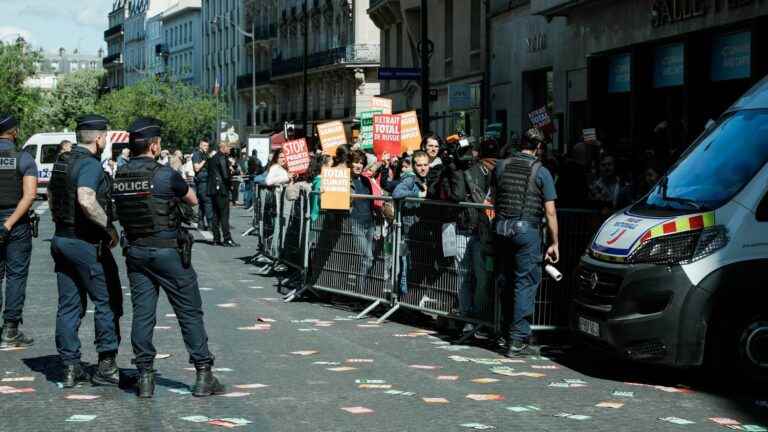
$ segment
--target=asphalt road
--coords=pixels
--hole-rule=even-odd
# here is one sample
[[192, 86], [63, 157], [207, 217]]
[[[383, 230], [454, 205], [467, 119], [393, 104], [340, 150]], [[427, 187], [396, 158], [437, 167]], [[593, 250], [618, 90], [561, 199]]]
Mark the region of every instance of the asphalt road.
[[[0, 431], [92, 430], [96, 431], [215, 430], [234, 426], [241, 431], [457, 431], [490, 428], [505, 431], [561, 431], [726, 430], [724, 423], [737, 422], [743, 430], [765, 430], [752, 425], [768, 426], [768, 403], [736, 390], [714, 392], [706, 386], [707, 378], [693, 373], [644, 367], [614, 360], [580, 348], [556, 347], [545, 357], [526, 358], [512, 362], [481, 346], [453, 346], [430, 329], [428, 321], [415, 322], [405, 315], [380, 325], [350, 319], [360, 310], [321, 302], [282, 303], [271, 279], [255, 276], [255, 269], [241, 260], [255, 252], [249, 238], [237, 238], [244, 246], [233, 250], [197, 243], [193, 261], [200, 279], [207, 329], [219, 376], [231, 393], [225, 396], [200, 399], [191, 397], [186, 386], [194, 381], [177, 322], [165, 297], [160, 300], [155, 341], [158, 351], [169, 356], [154, 363], [161, 374], [154, 400], [137, 400], [132, 390], [84, 385], [71, 391], [59, 388], [60, 375], [54, 340], [57, 293], [49, 245], [52, 229], [49, 213], [42, 208], [41, 237], [35, 241], [22, 329], [36, 338], [36, 345], [24, 350], [0, 352]], [[130, 292], [120, 252], [116, 250], [125, 296], [124, 338], [117, 361], [130, 374]], [[83, 361], [94, 364], [92, 309], [82, 323]], [[235, 210], [231, 221], [240, 233], [249, 222], [243, 211]]]

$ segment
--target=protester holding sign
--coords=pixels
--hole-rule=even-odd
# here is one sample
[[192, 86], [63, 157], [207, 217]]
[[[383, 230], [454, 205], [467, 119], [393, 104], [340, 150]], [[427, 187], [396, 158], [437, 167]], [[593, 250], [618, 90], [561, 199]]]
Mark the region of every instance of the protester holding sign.
[[323, 167], [321, 173], [321, 209], [326, 210], [350, 210], [351, 198], [351, 173], [349, 168], [345, 166], [338, 166], [334, 167]]
[[267, 170], [267, 176], [265, 182], [267, 186], [283, 185], [291, 182], [292, 176], [287, 169], [288, 168], [287, 161], [282, 149], [279, 149], [274, 152]]

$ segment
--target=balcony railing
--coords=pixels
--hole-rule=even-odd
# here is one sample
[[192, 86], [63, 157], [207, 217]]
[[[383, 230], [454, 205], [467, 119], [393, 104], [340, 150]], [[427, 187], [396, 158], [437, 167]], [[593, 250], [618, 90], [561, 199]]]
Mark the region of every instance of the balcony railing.
[[103, 67], [105, 68], [116, 65], [121, 64], [122, 64], [122, 53], [115, 53], [117, 54], [110, 55], [102, 59]]
[[123, 30], [123, 24], [119, 24], [110, 28], [104, 32], [104, 38], [105, 40], [120, 34], [122, 34]]
[[[307, 68], [309, 69], [332, 65], [361, 64], [380, 63], [380, 53], [378, 44], [356, 44], [332, 49], [312, 54], [307, 57]], [[274, 59], [272, 65], [272, 75], [277, 76], [297, 73], [303, 70], [303, 57], [295, 57], [283, 60], [281, 59]]]
[[[237, 86], [238, 90], [246, 89], [251, 88], [253, 80], [252, 79], [252, 74], [247, 74], [241, 75], [237, 78]], [[270, 82], [271, 75], [271, 71], [267, 70], [262, 71], [257, 71], [255, 76], [256, 86], [266, 84]]]

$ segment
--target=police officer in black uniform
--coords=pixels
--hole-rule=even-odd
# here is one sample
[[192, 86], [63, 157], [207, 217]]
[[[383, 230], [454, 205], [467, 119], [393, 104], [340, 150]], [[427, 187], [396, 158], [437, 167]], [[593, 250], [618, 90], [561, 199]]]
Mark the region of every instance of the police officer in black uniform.
[[[24, 335], [18, 328], [21, 321], [32, 246], [30, 221], [27, 215], [36, 195], [37, 181], [37, 168], [33, 158], [28, 152], [17, 152], [15, 142], [18, 136], [17, 120], [10, 114], [0, 114], [0, 219], [2, 223], [0, 227], [0, 284], [4, 277], [6, 294], [3, 318], [5, 322], [0, 330], [0, 348], [29, 346], [33, 344], [33, 339]], [[2, 308], [2, 287], [0, 286], [0, 308]]]
[[131, 337], [136, 366], [139, 371], [138, 397], [149, 398], [153, 396], [155, 384], [154, 360], [156, 353], [152, 340], [156, 317], [156, 309], [160, 286], [164, 290], [179, 321], [184, 341], [197, 373], [193, 396], [207, 396], [224, 393], [224, 388], [211, 372], [214, 359], [208, 348], [207, 337], [203, 321], [202, 303], [196, 273], [179, 249], [191, 249], [191, 238], [181, 226], [179, 210], [180, 204], [198, 205], [197, 197], [178, 172], [155, 161], [161, 150], [160, 121], [150, 118], [139, 118], [130, 126], [130, 140], [131, 158], [128, 164], [118, 169], [113, 190], [119, 220], [125, 231], [126, 247], [125, 252], [133, 305], [133, 325]]
[[81, 363], [81, 346], [78, 333], [86, 302], [83, 297], [87, 295], [95, 305], [96, 348], [98, 353], [98, 365], [91, 379], [95, 384], [117, 385], [119, 381], [119, 370], [115, 361], [119, 343], [116, 314], [112, 305], [108, 288], [109, 281], [118, 275], [109, 274], [115, 263], [110, 251], [117, 243], [117, 233], [112, 223], [111, 188], [110, 178], [102, 169], [99, 157], [106, 144], [108, 124], [106, 119], [97, 115], [87, 115], [78, 118], [76, 132], [78, 145], [71, 152], [60, 155], [54, 165], [48, 188], [48, 196], [51, 212], [56, 228], [51, 245], [51, 253], [55, 263], [59, 298], [56, 325], [56, 346], [65, 369], [63, 384], [66, 388], [75, 387], [77, 383], [88, 379], [88, 374]]
[[213, 224], [213, 211], [211, 199], [208, 192], [208, 168], [207, 164], [210, 157], [209, 152], [209, 143], [205, 140], [201, 138], [198, 149], [193, 152], [192, 157], [193, 168], [195, 173], [195, 180], [196, 196], [198, 197], [199, 205], [198, 218], [199, 216], [198, 228], [203, 231], [208, 230], [208, 224]]
[[492, 181], [492, 197], [495, 207], [494, 231], [497, 239], [497, 256], [500, 260], [499, 267], [504, 277], [504, 304], [505, 326], [507, 330], [505, 355], [512, 356], [536, 355], [536, 351], [530, 345], [531, 323], [535, 308], [536, 295], [542, 274], [541, 227], [544, 218], [550, 235], [550, 245], [546, 253], [546, 259], [554, 263], [559, 261], [558, 228], [555, 205], [556, 193], [553, 178], [538, 158], [546, 139], [540, 130], [532, 128], [520, 140], [521, 151], [497, 163]]
[[220, 141], [219, 150], [208, 162], [208, 192], [211, 199], [213, 210], [213, 221], [211, 229], [213, 233], [214, 243], [216, 245], [228, 247], [238, 247], [238, 244], [232, 240], [229, 221], [230, 203], [230, 193], [232, 182], [232, 173], [228, 159], [231, 149], [229, 143]]

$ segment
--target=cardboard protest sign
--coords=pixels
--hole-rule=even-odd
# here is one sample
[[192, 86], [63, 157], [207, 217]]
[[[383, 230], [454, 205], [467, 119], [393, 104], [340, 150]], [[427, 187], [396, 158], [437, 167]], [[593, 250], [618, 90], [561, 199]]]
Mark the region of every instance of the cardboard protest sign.
[[343, 125], [341, 121], [335, 121], [317, 125], [317, 130], [324, 153], [335, 157], [336, 147], [347, 144], [346, 134]]
[[328, 210], [349, 210], [351, 205], [351, 173], [349, 168], [343, 167], [323, 167], [321, 174], [321, 209]]
[[361, 126], [360, 133], [360, 145], [362, 150], [369, 150], [373, 149], [373, 115], [383, 114], [382, 110], [372, 110], [359, 113]]
[[401, 132], [400, 128], [401, 124], [401, 119], [399, 115], [375, 115], [373, 119], [373, 146], [375, 155], [381, 160], [384, 153], [388, 153], [391, 155], [399, 154], [401, 147], [400, 138]]
[[306, 139], [302, 138], [300, 139], [286, 142], [283, 146], [284, 155], [286, 159], [288, 172], [294, 174], [302, 174], [306, 172], [310, 165], [310, 157], [307, 144]]
[[381, 110], [383, 114], [392, 114], [392, 100], [390, 99], [378, 97], [371, 97], [371, 110]]
[[421, 134], [417, 115], [415, 111], [400, 113], [401, 125], [400, 123], [401, 131], [401, 152], [406, 152], [415, 151], [420, 149], [422, 137]]
[[542, 107], [529, 113], [528, 116], [532, 126], [542, 130], [545, 134], [550, 135], [555, 131], [555, 128], [550, 115], [546, 107]]

